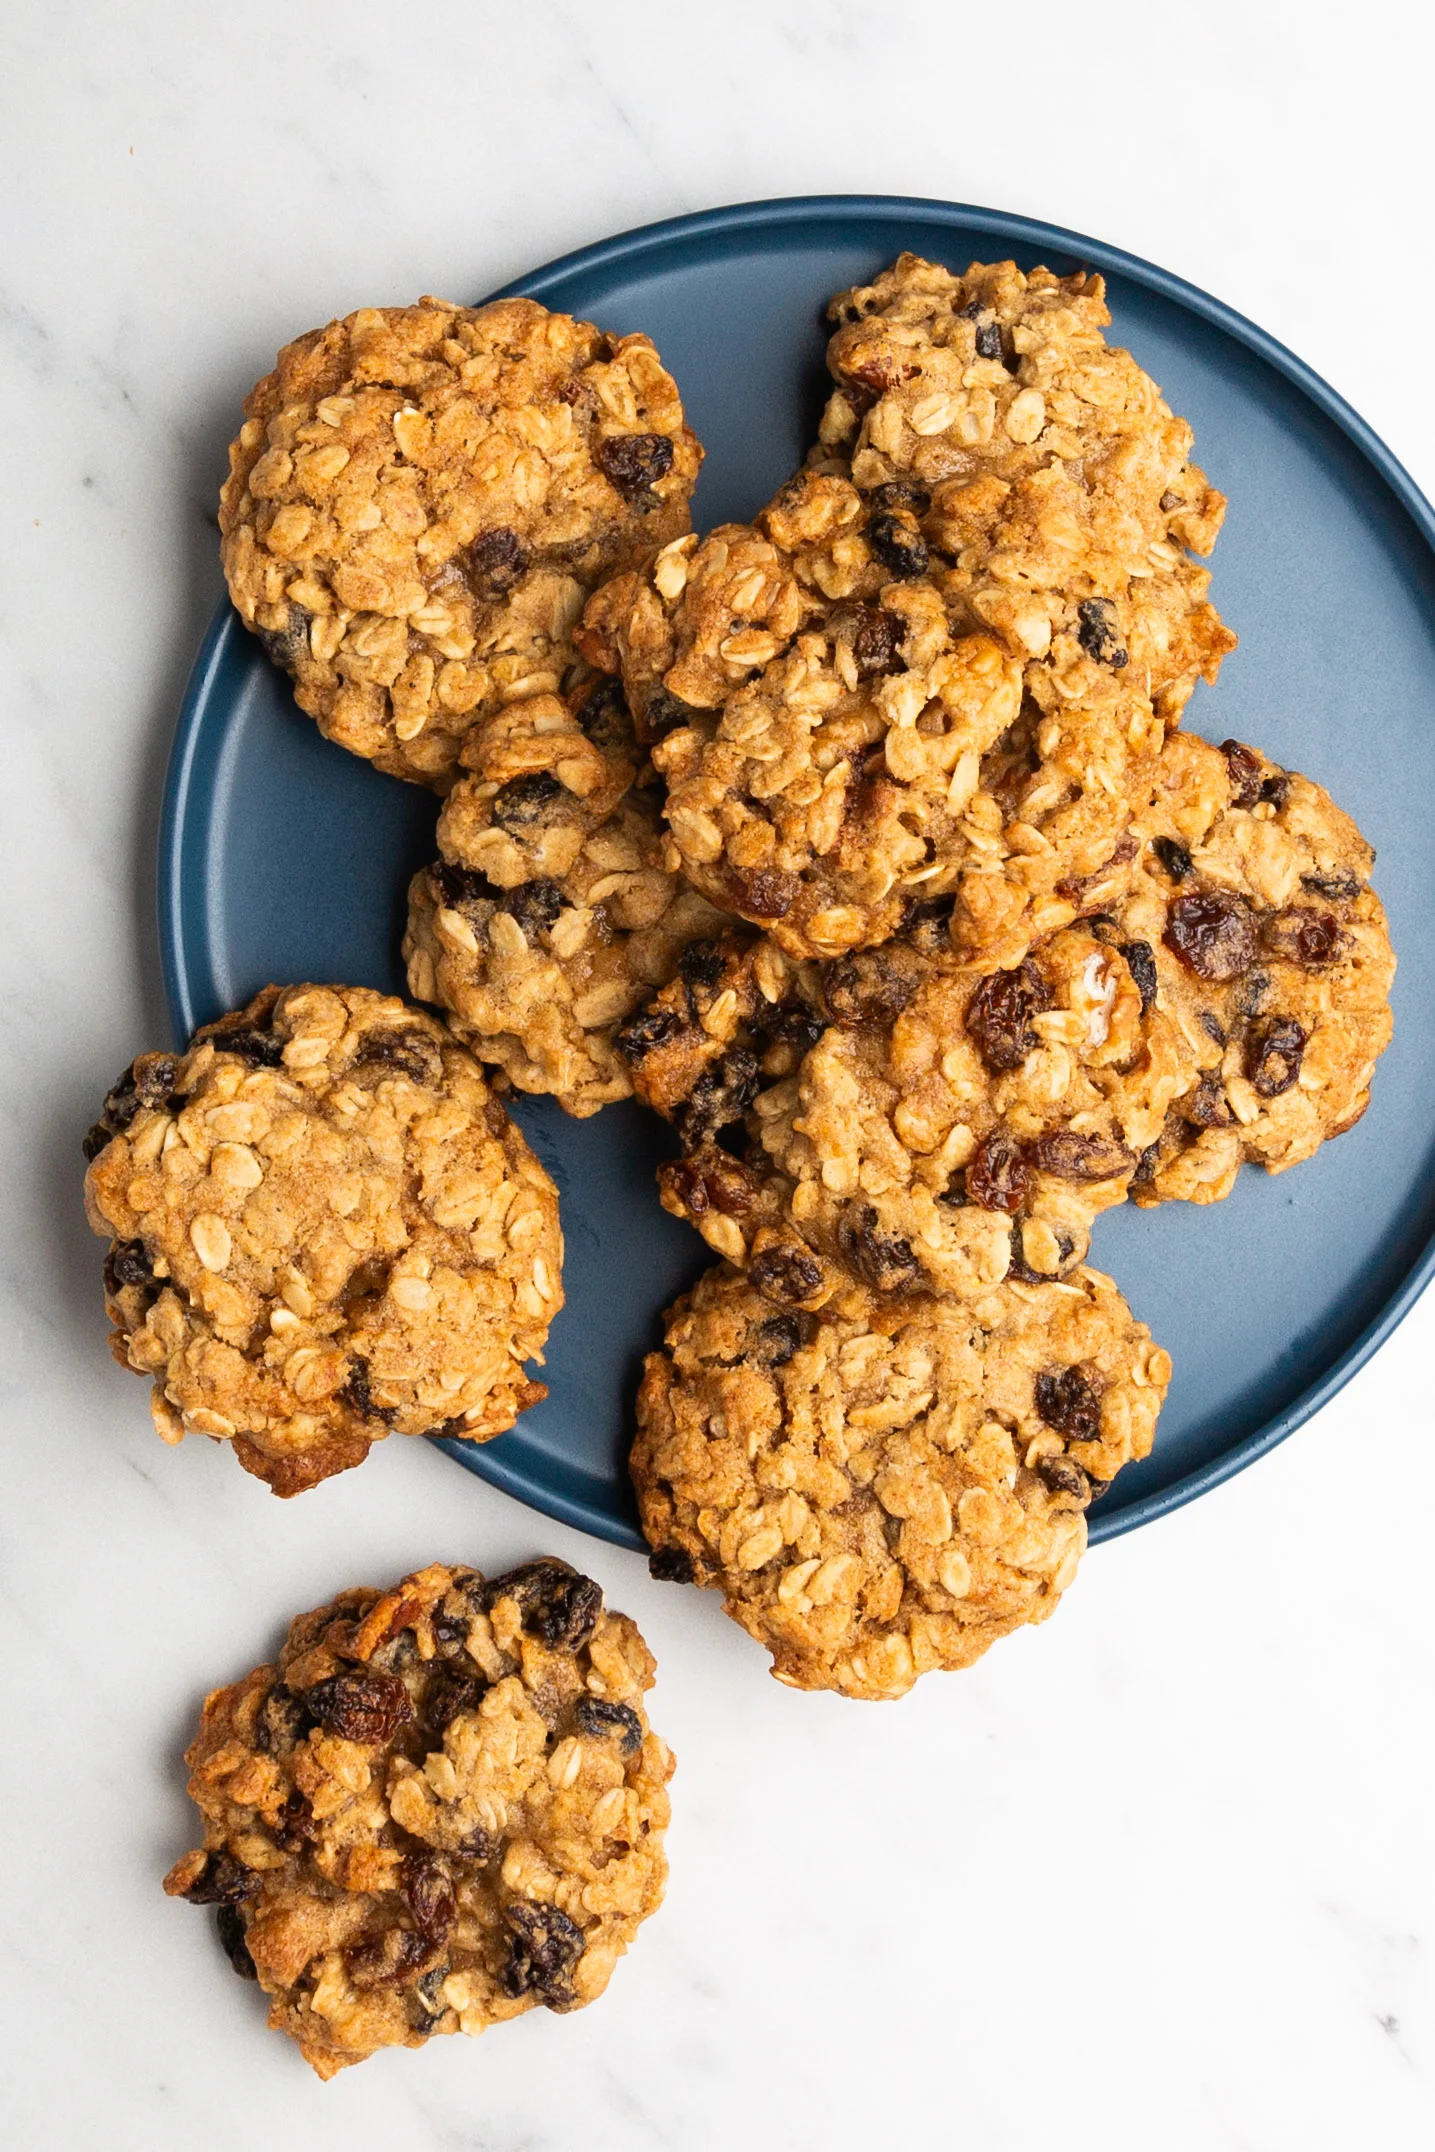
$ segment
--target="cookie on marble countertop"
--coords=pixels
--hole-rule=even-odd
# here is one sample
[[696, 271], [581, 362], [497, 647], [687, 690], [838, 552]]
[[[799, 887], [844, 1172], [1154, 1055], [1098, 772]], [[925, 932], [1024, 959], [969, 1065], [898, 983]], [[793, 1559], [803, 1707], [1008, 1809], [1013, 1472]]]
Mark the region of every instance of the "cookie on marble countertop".
[[219, 1938], [237, 1973], [258, 1981], [270, 2000], [269, 2024], [288, 2035], [323, 2079], [389, 2045], [417, 2047], [436, 2034], [481, 2032], [539, 2006], [566, 2013], [597, 1998], [640, 1925], [662, 1902], [672, 1754], [648, 1725], [643, 1701], [655, 1664], [632, 1620], [606, 1609], [598, 1584], [551, 1558], [488, 1580], [468, 1567], [433, 1564], [388, 1591], [352, 1590], [293, 1622], [277, 1661], [208, 1696], [188, 1760], [190, 1793], [203, 1815], [203, 1845], [177, 1862], [163, 1883], [167, 1894], [218, 1908]]
[[646, 1361], [631, 1467], [654, 1575], [722, 1590], [726, 1612], [770, 1651], [774, 1676], [788, 1685], [875, 1700], [903, 1695], [923, 1672], [969, 1666], [1000, 1636], [1049, 1616], [1073, 1577], [1086, 1542], [1086, 1509], [1125, 1464], [1148, 1454], [1171, 1366], [1107, 1277], [1084, 1268], [1058, 1284], [1004, 1283], [970, 1306], [926, 1296], [890, 1298], [848, 1283], [818, 1311], [781, 1310], [726, 1264], [709, 1272], [670, 1312], [664, 1348]]
[[199, 1030], [186, 1053], [142, 1055], [112, 1089], [87, 1140], [86, 1209], [93, 1228], [111, 1240], [104, 1277], [115, 1358], [152, 1379], [155, 1429], [172, 1444], [190, 1430], [230, 1442], [242, 1465], [286, 1496], [359, 1462], [387, 1432], [495, 1436], [547, 1392], [528, 1372], [563, 1301], [557, 1191], [466, 1049], [429, 1015], [366, 988], [268, 987], [246, 1008]]
[[223, 565], [237, 610], [295, 682], [296, 698], [329, 737], [390, 773], [444, 790], [453, 781], [464, 736], [475, 722], [530, 694], [558, 691], [574, 658], [570, 631], [596, 583], [689, 529], [688, 504], [703, 452], [685, 422], [678, 390], [647, 336], [614, 337], [520, 297], [473, 309], [428, 298], [409, 308], [366, 308], [292, 341], [248, 398], [220, 508]]

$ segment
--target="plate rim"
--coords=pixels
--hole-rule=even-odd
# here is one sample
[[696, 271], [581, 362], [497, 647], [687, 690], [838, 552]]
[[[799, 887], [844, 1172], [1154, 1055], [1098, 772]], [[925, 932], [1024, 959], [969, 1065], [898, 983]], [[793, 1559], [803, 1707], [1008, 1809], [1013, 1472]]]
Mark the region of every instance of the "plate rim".
[[[608, 269], [759, 230], [880, 216], [942, 231], [960, 226], [1026, 247], [1051, 248], [1152, 290], [1237, 341], [1280, 373], [1339, 429], [1391, 490], [1435, 561], [1435, 509], [1381, 437], [1326, 380], [1269, 332], [1191, 282], [1135, 254], [1056, 224], [978, 205], [899, 195], [819, 194], [764, 198], [661, 219], [571, 250], [502, 286], [489, 297], [542, 297], [573, 274]], [[226, 596], [207, 627], [181, 698], [162, 791], [157, 847], [157, 925], [164, 994], [176, 1044], [186, 1042], [194, 1028], [194, 912], [203, 917], [202, 861], [190, 859], [185, 826], [202, 750], [215, 748], [203, 731], [211, 685], [242, 628]], [[1379, 1311], [1324, 1374], [1299, 1394], [1286, 1411], [1205, 1466], [1089, 1525], [1091, 1545], [1119, 1537], [1193, 1502], [1269, 1454], [1338, 1394], [1396, 1329], [1435, 1275], [1435, 1239], [1433, 1233]], [[646, 1552], [646, 1543], [629, 1526], [557, 1491], [545, 1490], [542, 1501], [490, 1447], [431, 1438], [463, 1467], [545, 1515], [616, 1545]]]

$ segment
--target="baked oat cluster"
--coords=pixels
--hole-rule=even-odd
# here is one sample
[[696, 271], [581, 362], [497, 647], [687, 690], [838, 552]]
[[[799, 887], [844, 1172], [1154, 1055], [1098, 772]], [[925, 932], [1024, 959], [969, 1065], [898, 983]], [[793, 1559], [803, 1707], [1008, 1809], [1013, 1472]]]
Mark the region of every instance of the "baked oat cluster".
[[87, 1143], [86, 1205], [92, 1227], [111, 1241], [104, 1275], [116, 1359], [152, 1380], [155, 1429], [171, 1444], [191, 1430], [230, 1442], [242, 1466], [288, 1496], [360, 1461], [389, 1431], [493, 1437], [547, 1391], [527, 1373], [562, 1302], [562, 1245], [555, 1188], [467, 1052], [431, 1017], [369, 989], [307, 987], [265, 989], [246, 1009], [198, 1031], [187, 1053], [142, 1055], [112, 1089]]
[[665, 1350], [649, 1358], [640, 1395], [633, 1470], [656, 1573], [721, 1589], [728, 1613], [771, 1652], [775, 1677], [791, 1686], [871, 1699], [900, 1697], [924, 1671], [970, 1666], [1001, 1635], [1049, 1616], [1075, 1573], [1086, 1538], [1085, 1512], [1124, 1464], [1147, 1455], [1171, 1365], [1107, 1278], [1085, 1269], [1059, 1284], [1007, 1284], [967, 1304], [937, 1296], [886, 1297], [855, 1281], [840, 1287], [816, 1314], [780, 1308], [735, 1268], [714, 1268], [670, 1314]]
[[470, 309], [429, 298], [407, 308], [367, 308], [291, 342], [249, 397], [219, 509], [224, 569], [236, 608], [294, 680], [297, 699], [330, 738], [391, 774], [446, 789], [459, 770], [466, 733], [484, 717], [535, 694], [557, 692], [574, 660], [570, 631], [596, 583], [689, 527], [688, 503], [702, 457], [672, 380], [647, 336], [614, 337], [521, 297]]
[[492, 1580], [469, 1568], [434, 1564], [387, 1591], [353, 1590], [293, 1622], [278, 1659], [206, 1698], [199, 1733], [187, 1753], [190, 1793], [203, 1815], [203, 1846], [178, 1860], [163, 1885], [170, 1895], [216, 1909], [220, 1941], [239, 1975], [257, 1980], [270, 2001], [269, 2024], [289, 2036], [322, 2079], [391, 2045], [418, 2047], [435, 2034], [478, 2033], [539, 2006], [567, 2013], [599, 1997], [635, 1932], [663, 1898], [672, 1755], [648, 1724], [642, 1700], [653, 1679], [653, 1659], [632, 1621], [605, 1608], [600, 1586], [557, 1560], [538, 1560]]

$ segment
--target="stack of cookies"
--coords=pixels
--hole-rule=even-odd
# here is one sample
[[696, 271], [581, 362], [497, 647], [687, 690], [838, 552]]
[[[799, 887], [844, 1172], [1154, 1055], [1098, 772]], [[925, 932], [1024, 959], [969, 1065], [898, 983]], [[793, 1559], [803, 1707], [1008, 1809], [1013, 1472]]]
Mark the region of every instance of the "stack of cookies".
[[[1099, 277], [901, 260], [830, 306], [832, 391], [809, 459], [752, 521], [693, 534], [688, 509], [702, 454], [656, 349], [520, 301], [363, 311], [289, 346], [249, 400], [220, 514], [233, 600], [330, 739], [442, 797], [437, 860], [413, 880], [403, 952], [415, 1006], [347, 985], [274, 986], [173, 1054], [142, 1055], [112, 1090], [86, 1148], [117, 1358], [150, 1377], [160, 1435], [210, 1434], [285, 1496], [355, 1463], [388, 1431], [493, 1437], [545, 1391], [531, 1374], [562, 1298], [558, 1194], [502, 1104], [514, 1092], [549, 1095], [578, 1117], [635, 1094], [676, 1131], [658, 1193], [718, 1260], [668, 1315], [639, 1396], [632, 1469], [655, 1576], [715, 1587], [789, 1686], [886, 1699], [1053, 1611], [1085, 1549], [1087, 1509], [1151, 1446], [1171, 1362], [1087, 1253], [1098, 1213], [1122, 1202], [1220, 1201], [1247, 1158], [1282, 1171], [1358, 1120], [1390, 1028], [1391, 950], [1365, 839], [1319, 786], [1232, 739], [1219, 748], [1179, 729], [1187, 700], [1233, 647], [1202, 568], [1225, 511], [1153, 381], [1113, 344]], [[226, 1947], [264, 1980], [279, 2022], [325, 2073], [378, 2045], [589, 1997], [660, 1890], [667, 1756], [640, 1714], [646, 1649], [588, 1582], [548, 1562], [495, 1583], [442, 1567], [303, 1618], [280, 1663], [212, 1699], [191, 1760], [208, 1835], [170, 1887], [224, 1910]]]

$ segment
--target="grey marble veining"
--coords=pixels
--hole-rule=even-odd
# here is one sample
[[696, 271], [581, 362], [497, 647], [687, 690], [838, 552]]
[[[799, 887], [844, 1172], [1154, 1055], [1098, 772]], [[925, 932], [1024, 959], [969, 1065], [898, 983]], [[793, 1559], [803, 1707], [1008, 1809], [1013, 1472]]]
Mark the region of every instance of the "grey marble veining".
[[[253, 0], [242, 10], [65, 0], [9, 15], [0, 88], [0, 376], [6, 419], [0, 511], [5, 937], [0, 949], [4, 1486], [0, 1515], [6, 1884], [0, 1942], [6, 2143], [36, 2149], [412, 2146], [415, 2152], [712, 2152], [930, 2144], [991, 2152], [1334, 2152], [1435, 2142], [1435, 1816], [1428, 1501], [1435, 1316], [1427, 1300], [1367, 1370], [1294, 1442], [1199, 1506], [1096, 1553], [1056, 1622], [886, 1708], [788, 1694], [709, 1597], [654, 1586], [639, 1560], [544, 1523], [418, 1443], [388, 1442], [358, 1471], [283, 1507], [211, 1444], [158, 1445], [139, 1385], [106, 1356], [97, 1245], [79, 1214], [79, 1137], [118, 1068], [165, 1033], [152, 919], [157, 796], [179, 687], [219, 589], [212, 507], [243, 393], [287, 336], [359, 303], [478, 293], [571, 246], [662, 215], [765, 194], [864, 189], [986, 201], [1091, 231], [1166, 263], [1261, 320], [1347, 393], [1431, 491], [1435, 476], [1429, 397], [1428, 18], [1396, 0], [1371, 0], [1358, 16], [1214, 0], [1196, 14], [1118, 0], [982, 12], [918, 0], [730, 0], [723, 9], [441, 0], [407, 14], [366, 0]], [[547, 1546], [589, 1566], [648, 1632], [662, 1667], [653, 1715], [678, 1752], [670, 1896], [595, 2009], [383, 2057], [323, 2088], [264, 2026], [197, 1913], [162, 1899], [158, 1877], [192, 1838], [180, 1756], [204, 1691], [273, 1650], [288, 1616], [350, 1581], [386, 1581], [437, 1555], [498, 1565]]]

